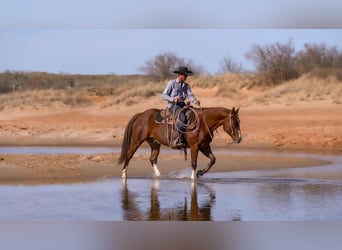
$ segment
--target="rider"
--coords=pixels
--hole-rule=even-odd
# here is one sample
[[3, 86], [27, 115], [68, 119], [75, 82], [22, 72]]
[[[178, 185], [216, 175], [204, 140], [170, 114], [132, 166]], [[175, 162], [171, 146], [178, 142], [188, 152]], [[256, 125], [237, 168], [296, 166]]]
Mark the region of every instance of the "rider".
[[[169, 111], [177, 117], [179, 112], [185, 105], [185, 99], [188, 98], [192, 102], [200, 106], [200, 101], [197, 100], [193, 93], [189, 84], [186, 82], [187, 76], [194, 74], [186, 67], [182, 66], [177, 69], [172, 73], [178, 74], [177, 78], [170, 81], [168, 83], [162, 94], [163, 98], [168, 101], [168, 107]], [[184, 147], [185, 141], [183, 137], [183, 133], [181, 133], [181, 123], [185, 123], [186, 117], [182, 112], [179, 116], [180, 120], [176, 125], [174, 129], [174, 134], [173, 132], [171, 147], [174, 148], [180, 148]]]

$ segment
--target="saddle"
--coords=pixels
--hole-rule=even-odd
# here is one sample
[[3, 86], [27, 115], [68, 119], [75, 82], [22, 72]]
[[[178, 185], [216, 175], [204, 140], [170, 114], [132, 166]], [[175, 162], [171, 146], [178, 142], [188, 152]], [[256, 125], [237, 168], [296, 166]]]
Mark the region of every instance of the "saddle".
[[[181, 125], [181, 128], [175, 129], [176, 124], [176, 120], [179, 118], [174, 117], [174, 115], [168, 108], [160, 110], [160, 111], [156, 113], [155, 118], [155, 122], [159, 124], [164, 124], [165, 128], [165, 135], [167, 139], [168, 137], [169, 143], [171, 148], [175, 149], [186, 148], [185, 144], [186, 142], [185, 137], [184, 137], [186, 132], [185, 131], [190, 128], [191, 129], [195, 128], [195, 127], [197, 123], [189, 124], [192, 119], [194, 110], [193, 110], [192, 106], [188, 105], [187, 105], [179, 112], [181, 112], [185, 115], [185, 119]], [[168, 130], [172, 127], [172, 131]]]
[[181, 136], [181, 135], [178, 131], [172, 130], [174, 131], [169, 131], [169, 128], [173, 128], [175, 125], [175, 119], [173, 113], [167, 108], [165, 109], [163, 109], [158, 112], [157, 113], [155, 117], [155, 122], [159, 124], [164, 124], [165, 128], [165, 135], [167, 139], [168, 137], [170, 147], [174, 149], [179, 149], [184, 147], [183, 142], [180, 146], [175, 143], [179, 142], [179, 136]]
[[168, 108], [164, 109], [163, 109], [159, 111], [156, 115], [155, 120], [156, 123], [160, 123], [164, 124], [166, 119], [168, 121], [166, 122], [170, 125], [174, 124], [173, 123], [173, 115], [169, 110]]

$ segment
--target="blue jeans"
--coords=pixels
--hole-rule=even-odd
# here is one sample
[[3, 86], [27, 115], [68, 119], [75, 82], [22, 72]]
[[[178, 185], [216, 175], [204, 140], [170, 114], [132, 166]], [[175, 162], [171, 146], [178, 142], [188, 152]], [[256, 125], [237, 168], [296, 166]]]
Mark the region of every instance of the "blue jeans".
[[184, 103], [176, 103], [178, 104], [173, 104], [169, 109], [169, 111], [173, 114], [174, 114], [175, 119], [179, 115], [179, 118], [181, 122], [177, 122], [177, 124], [175, 124], [175, 131], [177, 127], [178, 132], [179, 131], [183, 131], [181, 124], [182, 123], [186, 123], [186, 118], [184, 113], [182, 112], [179, 114], [179, 113], [185, 105]]

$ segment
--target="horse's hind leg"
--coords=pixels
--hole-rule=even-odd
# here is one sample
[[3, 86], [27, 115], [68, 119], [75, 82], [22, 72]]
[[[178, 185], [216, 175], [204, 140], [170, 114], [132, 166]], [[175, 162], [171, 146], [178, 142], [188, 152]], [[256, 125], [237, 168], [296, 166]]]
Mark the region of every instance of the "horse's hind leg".
[[127, 152], [124, 163], [122, 170], [122, 178], [127, 178], [127, 167], [131, 159], [138, 148], [141, 144], [141, 143], [139, 144], [134, 144], [130, 145], [129, 150]]
[[147, 141], [151, 148], [150, 162], [154, 171], [155, 176], [158, 177], [160, 176], [160, 172], [157, 166], [157, 162], [160, 151], [160, 148], [161, 144], [156, 141], [152, 138], [149, 138]]
[[197, 177], [199, 177], [203, 175], [208, 172], [215, 163], [216, 162], [216, 158], [212, 152], [210, 146], [207, 147], [203, 149], [202, 147], [200, 150], [202, 153], [210, 159], [210, 161], [207, 167], [208, 168], [202, 169], [197, 171]]

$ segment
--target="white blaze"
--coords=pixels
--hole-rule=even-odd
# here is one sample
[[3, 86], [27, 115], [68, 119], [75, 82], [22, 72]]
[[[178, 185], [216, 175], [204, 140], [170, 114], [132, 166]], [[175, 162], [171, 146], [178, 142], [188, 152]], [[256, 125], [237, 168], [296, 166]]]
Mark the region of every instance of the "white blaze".
[[195, 175], [196, 177], [195, 173], [195, 170], [193, 169], [192, 168], [191, 180], [195, 180]]
[[153, 164], [153, 168], [155, 176], [159, 177], [161, 175], [159, 170], [156, 164]]
[[127, 176], [127, 169], [123, 169], [122, 172], [122, 178], [126, 178]]

